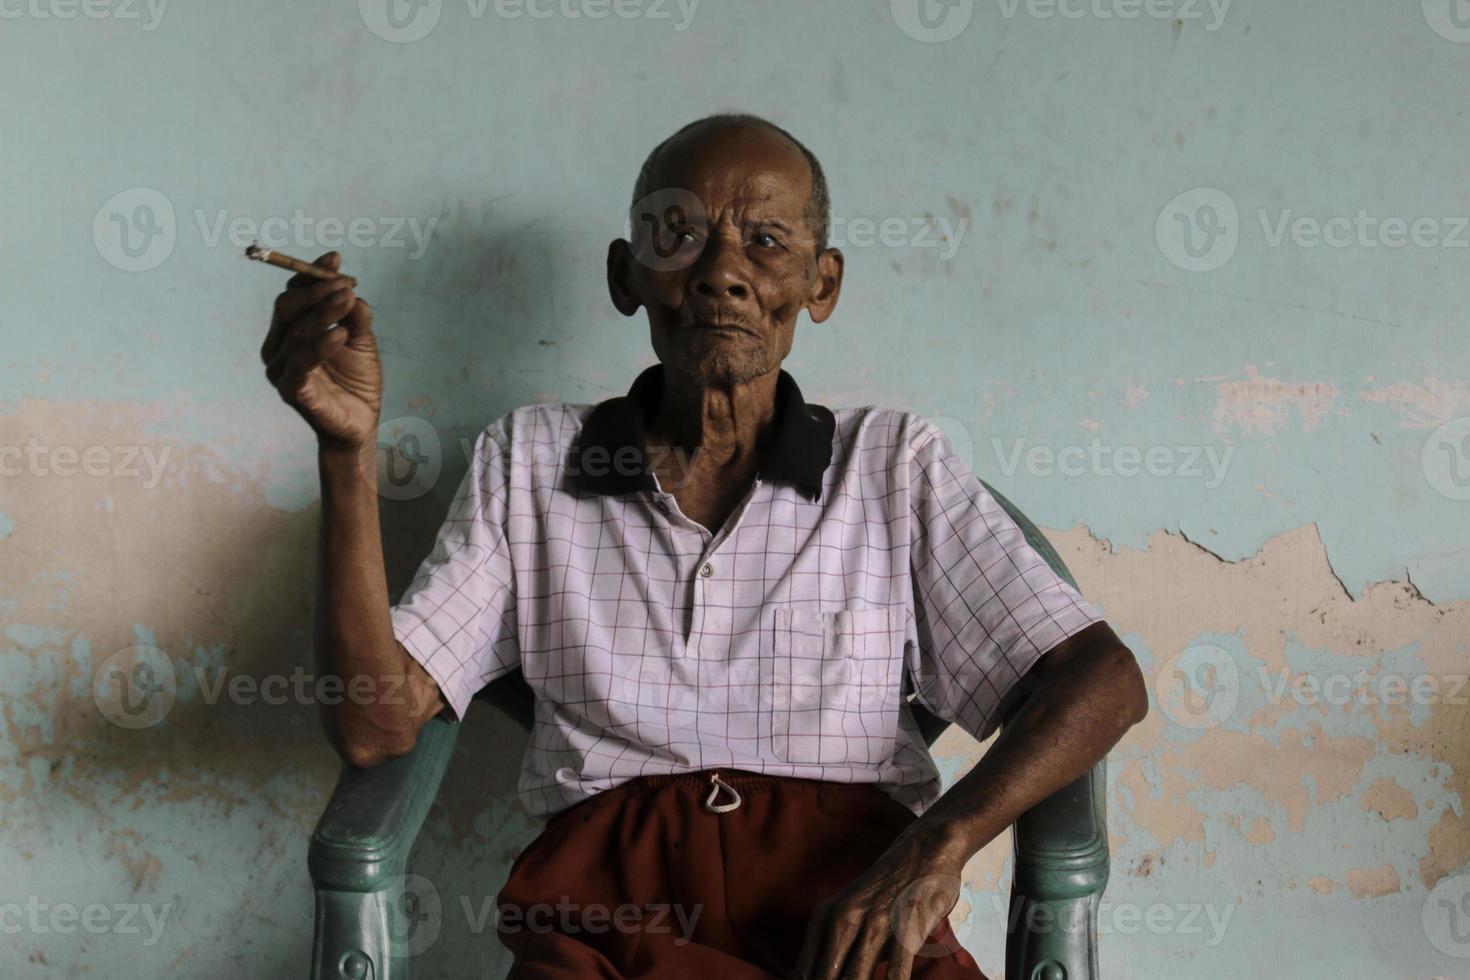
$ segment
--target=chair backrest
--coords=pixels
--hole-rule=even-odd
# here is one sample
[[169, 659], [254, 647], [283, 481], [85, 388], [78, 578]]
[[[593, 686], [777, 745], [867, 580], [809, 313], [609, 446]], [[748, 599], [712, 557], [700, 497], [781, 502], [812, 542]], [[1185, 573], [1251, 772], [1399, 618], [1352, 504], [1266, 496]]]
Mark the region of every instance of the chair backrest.
[[[534, 693], [518, 669], [488, 685], [475, 695], [475, 699], [495, 705], [515, 719], [528, 733], [534, 721]], [[1021, 530], [1026, 540], [1059, 576], [1075, 588], [1076, 582], [1058, 554], [1041, 532], [1014, 504], [988, 484], [981, 482]], [[915, 699], [909, 674], [904, 671], [902, 696], [907, 700], [912, 715], [926, 746], [931, 746], [950, 724], [927, 709]]]

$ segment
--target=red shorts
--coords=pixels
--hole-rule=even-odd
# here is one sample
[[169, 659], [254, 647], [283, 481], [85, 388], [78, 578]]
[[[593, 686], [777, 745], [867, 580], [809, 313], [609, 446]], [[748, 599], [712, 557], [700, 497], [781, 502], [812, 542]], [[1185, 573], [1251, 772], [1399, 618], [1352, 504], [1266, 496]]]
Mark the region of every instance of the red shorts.
[[[798, 958], [810, 913], [818, 902], [840, 891], [864, 871], [916, 815], [875, 786], [773, 776], [730, 769], [633, 778], [559, 813], [517, 858], [497, 899], [499, 937], [515, 957], [510, 980], [645, 980], [770, 980], [785, 977]], [[947, 920], [940, 922], [913, 967], [915, 980], [986, 980], [971, 956], [958, 944]], [[712, 771], [738, 794], [739, 806], [715, 813], [704, 805], [712, 789], [718, 789], [715, 805], [733, 803], [735, 796], [711, 783]], [[881, 960], [875, 978], [887, 977]]]

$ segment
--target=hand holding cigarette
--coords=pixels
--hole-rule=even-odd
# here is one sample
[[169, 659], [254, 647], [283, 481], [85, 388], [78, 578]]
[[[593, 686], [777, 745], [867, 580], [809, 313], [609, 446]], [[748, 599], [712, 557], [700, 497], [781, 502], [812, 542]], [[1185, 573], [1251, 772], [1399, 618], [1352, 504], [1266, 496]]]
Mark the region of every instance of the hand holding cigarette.
[[268, 379], [286, 401], [314, 428], [322, 449], [360, 453], [375, 450], [383, 380], [369, 305], [355, 295], [356, 280], [339, 272], [341, 256], [331, 251], [309, 264], [274, 251], [253, 247], [246, 255], [296, 272], [276, 300], [270, 327], [260, 352]]

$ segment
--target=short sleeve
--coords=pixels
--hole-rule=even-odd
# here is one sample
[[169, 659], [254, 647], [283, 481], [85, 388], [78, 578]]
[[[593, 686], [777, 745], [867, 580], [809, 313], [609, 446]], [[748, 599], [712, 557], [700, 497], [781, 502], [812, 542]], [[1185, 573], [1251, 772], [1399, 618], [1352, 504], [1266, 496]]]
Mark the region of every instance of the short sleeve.
[[918, 699], [931, 711], [984, 742], [999, 726], [998, 708], [1006, 695], [1042, 655], [1066, 638], [1103, 619], [1099, 612], [1065, 581], [1027, 541], [1021, 529], [954, 450], [946, 436], [932, 422], [917, 421], [908, 475], [911, 513], [911, 568], [914, 588], [917, 649], [910, 652], [909, 667]]
[[506, 530], [509, 505], [509, 447], [507, 438], [492, 425], [476, 437], [469, 467], [431, 550], [391, 615], [395, 636], [437, 683], [454, 716], [461, 721], [472, 697], [484, 686], [519, 666], [515, 581]]

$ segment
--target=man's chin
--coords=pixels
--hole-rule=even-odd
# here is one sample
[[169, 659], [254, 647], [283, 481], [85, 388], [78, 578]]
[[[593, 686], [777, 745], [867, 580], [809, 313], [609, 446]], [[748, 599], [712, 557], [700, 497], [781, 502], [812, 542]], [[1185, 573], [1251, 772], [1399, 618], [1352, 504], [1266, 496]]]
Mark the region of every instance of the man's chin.
[[733, 351], [728, 352], [716, 349], [707, 351], [703, 357], [684, 361], [680, 367], [680, 373], [692, 383], [707, 386], [728, 386], [747, 382], [766, 373], [767, 369], [763, 364], [754, 363], [750, 357]]

